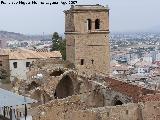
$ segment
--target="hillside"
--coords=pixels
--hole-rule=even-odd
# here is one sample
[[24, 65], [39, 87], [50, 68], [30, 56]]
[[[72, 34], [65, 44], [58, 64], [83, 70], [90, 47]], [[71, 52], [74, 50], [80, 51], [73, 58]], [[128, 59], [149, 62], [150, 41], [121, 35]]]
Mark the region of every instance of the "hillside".
[[11, 40], [9, 41], [16, 40], [20, 41], [27, 40], [48, 40], [49, 39], [50, 41], [52, 36], [50, 35], [43, 35], [45, 36], [41, 35], [26, 35], [18, 33], [11, 32], [5, 31], [0, 31], [0, 39], [5, 40]]

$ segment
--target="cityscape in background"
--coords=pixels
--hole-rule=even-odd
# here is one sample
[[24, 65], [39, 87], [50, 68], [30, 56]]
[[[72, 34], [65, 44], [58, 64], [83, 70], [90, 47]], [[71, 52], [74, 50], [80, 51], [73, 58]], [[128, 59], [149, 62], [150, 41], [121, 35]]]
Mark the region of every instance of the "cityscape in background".
[[0, 120], [83, 120], [160, 120], [160, 32], [131, 32], [118, 32], [110, 31], [110, 21], [109, 17], [112, 12], [109, 7], [98, 4], [92, 5], [74, 5], [64, 11], [65, 18], [64, 23], [65, 28], [64, 33], [58, 33], [56, 30], [49, 34], [45, 34], [45, 30], [41, 35], [27, 35], [10, 31], [0, 31]]

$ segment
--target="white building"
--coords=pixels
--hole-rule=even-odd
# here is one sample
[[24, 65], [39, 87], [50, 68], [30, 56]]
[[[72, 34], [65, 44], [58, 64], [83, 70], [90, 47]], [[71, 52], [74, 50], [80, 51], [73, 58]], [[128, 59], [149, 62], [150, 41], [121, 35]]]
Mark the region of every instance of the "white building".
[[23, 80], [27, 80], [27, 76], [26, 74], [29, 69], [29, 67], [32, 62], [37, 60], [38, 59], [47, 59], [51, 58], [62, 59], [62, 56], [60, 52], [59, 51], [47, 52], [39, 52], [28, 50], [20, 50], [22, 51], [18, 51], [10, 52], [9, 55], [10, 72], [10, 80], [12, 81], [16, 78]]

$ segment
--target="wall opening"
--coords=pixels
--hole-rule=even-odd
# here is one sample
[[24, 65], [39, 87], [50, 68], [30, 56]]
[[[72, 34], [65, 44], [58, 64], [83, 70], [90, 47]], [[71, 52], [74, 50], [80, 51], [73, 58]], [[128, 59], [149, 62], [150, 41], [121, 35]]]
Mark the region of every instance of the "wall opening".
[[84, 65], [84, 59], [81, 59], [81, 65]]
[[91, 19], [87, 19], [87, 30], [91, 30], [92, 23]]
[[26, 67], [29, 67], [30, 66], [30, 62], [26, 62]]
[[94, 64], [94, 60], [93, 59], [91, 60], [92, 64]]
[[95, 21], [95, 29], [100, 29], [100, 21], [101, 20], [97, 19]]
[[13, 67], [16, 68], [17, 68], [17, 62], [13, 62]]
[[70, 77], [68, 76], [63, 77], [62, 79], [57, 86], [55, 91], [54, 96], [57, 100], [57, 98], [60, 99], [65, 98], [69, 96], [73, 95], [74, 91], [74, 89], [72, 81]]
[[117, 105], [122, 105], [123, 104], [120, 100], [116, 100], [114, 103], [115, 107]]
[[51, 76], [59, 76], [65, 72], [61, 70], [55, 70], [57, 71], [53, 71], [50, 75]]
[[2, 66], [2, 61], [0, 61], [0, 66]]

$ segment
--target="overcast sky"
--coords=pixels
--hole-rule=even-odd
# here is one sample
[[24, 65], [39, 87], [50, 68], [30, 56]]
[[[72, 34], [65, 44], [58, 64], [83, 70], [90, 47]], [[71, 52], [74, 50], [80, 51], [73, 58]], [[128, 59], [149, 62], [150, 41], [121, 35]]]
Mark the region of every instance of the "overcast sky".
[[[17, 32], [27, 34], [42, 34], [43, 32], [46, 34], [50, 34], [56, 31], [60, 33], [64, 33], [64, 15], [63, 11], [70, 8], [70, 5], [64, 5], [60, 4], [58, 5], [51, 5], [53, 6], [45, 5], [25, 5], [27, 6], [19, 5], [0, 5], [0, 30], [10, 31], [11, 32]], [[79, 5], [80, 4], [96, 4], [109, 5], [110, 11], [110, 31], [114, 32], [126, 32], [149, 30], [155, 28], [156, 26], [160, 27], [160, 9], [159, 4], [160, 6], [160, 0], [77, 0]], [[60, 3], [60, 0], [36, 0], [39, 1], [45, 1], [43, 2], [52, 1], [59, 1]], [[19, 1], [17, 0], [3, 0], [7, 2], [14, 1]], [[24, 1], [31, 1], [29, 0], [21, 0]], [[70, 1], [68, 0], [61, 0], [64, 1]]]

